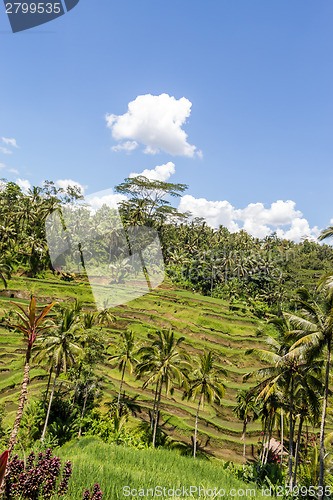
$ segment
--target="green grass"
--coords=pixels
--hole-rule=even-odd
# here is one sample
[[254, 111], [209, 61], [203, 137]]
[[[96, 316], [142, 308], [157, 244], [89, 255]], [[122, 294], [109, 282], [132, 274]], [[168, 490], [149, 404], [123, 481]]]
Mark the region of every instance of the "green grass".
[[[252, 490], [252, 498], [262, 498], [259, 490], [238, 480], [222, 468], [221, 464], [180, 456], [176, 452], [163, 449], [149, 449], [139, 450], [112, 445], [108, 445], [94, 438], [85, 438], [67, 444], [61, 448], [57, 454], [63, 461], [72, 460], [73, 472], [68, 495], [71, 500], [81, 500], [84, 489], [93, 487], [94, 483], [99, 483], [105, 500], [115, 500], [125, 498], [123, 489], [126, 485], [132, 490], [147, 489], [159, 486], [169, 489], [182, 488], [188, 489], [192, 486], [200, 487], [207, 490], [216, 488], [225, 490], [225, 495], [217, 498], [251, 498], [249, 490]], [[192, 498], [214, 498], [202, 492], [201, 497], [193, 491]], [[175, 499], [187, 497], [182, 495], [171, 497]], [[236, 494], [240, 490], [244, 490], [244, 493]], [[249, 494], [244, 494], [247, 489]]]

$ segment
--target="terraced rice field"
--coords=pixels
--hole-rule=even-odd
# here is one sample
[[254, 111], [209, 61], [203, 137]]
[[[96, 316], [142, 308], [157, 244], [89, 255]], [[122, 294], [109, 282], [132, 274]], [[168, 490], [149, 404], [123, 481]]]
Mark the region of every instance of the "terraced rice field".
[[[219, 356], [220, 364], [227, 372], [225, 384], [226, 394], [222, 406], [214, 408], [206, 404], [200, 414], [198, 440], [217, 457], [237, 461], [241, 461], [242, 445], [241, 437], [242, 423], [236, 419], [232, 411], [236, 403], [236, 390], [252, 385], [241, 381], [244, 374], [260, 366], [260, 362], [252, 355], [244, 355], [248, 348], [262, 345], [263, 339], [256, 337], [256, 328], [263, 325], [247, 311], [238, 313], [229, 309], [229, 304], [225, 301], [174, 288], [166, 283], [147, 295], [120, 306], [110, 309], [117, 319], [106, 332], [110, 342], [116, 340], [120, 331], [130, 327], [136, 334], [138, 340], [145, 341], [148, 329], [170, 328], [185, 338], [184, 346], [194, 358], [204, 349], [211, 349]], [[40, 304], [55, 300], [64, 301], [73, 300], [77, 297], [84, 301], [85, 308], [90, 309], [94, 307], [93, 298], [88, 284], [83, 281], [66, 283], [51, 275], [48, 279], [34, 280], [15, 276], [8, 284], [8, 289], [0, 293], [0, 319], [11, 307], [10, 300], [27, 305], [32, 292]], [[19, 334], [0, 327], [0, 403], [5, 402], [7, 419], [9, 423], [13, 420], [21, 382], [24, 346]], [[182, 393], [176, 390], [172, 397], [162, 396], [161, 413], [166, 428], [174, 438], [190, 442], [193, 431], [197, 402], [182, 400]], [[142, 390], [142, 381], [138, 381], [132, 376], [126, 373], [123, 388], [129, 396], [138, 395], [138, 402], [142, 407], [142, 412], [138, 418], [147, 419], [149, 410], [153, 405], [153, 389]], [[108, 365], [100, 365], [97, 371], [105, 377], [105, 386], [103, 404], [118, 392], [120, 375], [116, 369]], [[31, 373], [31, 383], [29, 387], [29, 398], [33, 399], [46, 385], [48, 373], [40, 366], [33, 366]], [[248, 425], [247, 450], [249, 457], [252, 451], [251, 445], [256, 446], [260, 432], [260, 423], [252, 423]]]

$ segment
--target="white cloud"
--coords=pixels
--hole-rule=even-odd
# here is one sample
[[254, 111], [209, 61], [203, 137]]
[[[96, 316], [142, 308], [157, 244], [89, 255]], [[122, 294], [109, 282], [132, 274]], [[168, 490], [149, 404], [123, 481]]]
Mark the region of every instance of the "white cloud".
[[125, 142], [112, 147], [111, 150], [116, 152], [123, 151], [130, 152], [137, 148], [138, 144], [136, 141], [127, 141]]
[[58, 187], [63, 189], [66, 190], [68, 186], [75, 187], [79, 188], [81, 192], [82, 196], [83, 195], [87, 186], [84, 186], [77, 182], [70, 179], [59, 179], [55, 181], [55, 185]]
[[234, 222], [235, 216], [235, 208], [227, 201], [209, 201], [204, 198], [195, 198], [191, 195], [184, 195], [181, 199], [179, 209], [182, 212], [190, 211], [194, 217], [203, 217], [209, 225], [216, 228], [220, 225], [227, 227], [230, 231], [235, 232], [239, 230], [238, 224]]
[[30, 182], [28, 180], [19, 178], [16, 180], [16, 184], [25, 192], [29, 190], [31, 186]]
[[144, 153], [148, 154], [156, 154], [161, 150], [172, 155], [178, 155], [182, 156], [193, 157], [197, 154], [202, 157], [202, 152], [196, 150], [196, 146], [190, 145], [187, 141], [187, 134], [181, 127], [186, 123], [186, 119], [190, 116], [192, 103], [184, 97], [178, 99], [165, 93], [157, 96], [149, 94], [139, 96], [128, 104], [128, 109], [126, 113], [122, 115], [106, 114], [107, 126], [111, 129], [113, 138], [118, 141], [128, 141], [113, 148], [123, 149], [128, 150], [128, 145], [134, 150], [139, 142], [145, 145]]
[[4, 154], [12, 154], [12, 151], [7, 148], [0, 146], [0, 152], [2, 152]]
[[13, 168], [12, 168], [8, 170], [10, 171], [8, 172], [16, 174], [17, 176], [19, 173], [19, 171], [17, 169]]
[[308, 222], [305, 218], [296, 218], [291, 222], [291, 226], [288, 230], [284, 231], [280, 230], [282, 229], [277, 229], [276, 233], [279, 238], [283, 238], [291, 240], [298, 242], [304, 239], [316, 240], [320, 233], [320, 229], [316, 226], [311, 229]]
[[231, 205], [228, 201], [209, 201], [203, 198], [197, 199], [190, 195], [186, 195], [181, 198], [179, 209], [181, 211], [190, 211], [194, 217], [203, 217], [211, 227], [217, 228], [220, 224], [226, 227], [232, 232], [236, 232], [243, 229], [255, 237], [262, 238], [276, 231], [278, 237], [292, 240], [298, 242], [305, 238], [312, 239], [316, 239], [320, 232], [317, 226], [311, 228], [307, 220], [302, 217], [303, 213], [295, 209], [295, 202], [289, 200], [285, 201], [279, 200], [271, 204], [270, 208], [265, 208], [262, 203], [252, 203], [248, 205], [243, 209], [237, 209]]
[[151, 180], [163, 181], [167, 181], [170, 177], [172, 175], [175, 173], [175, 165], [172, 161], [167, 163], [159, 166], [157, 166], [153, 169], [146, 169], [144, 170], [140, 173], [132, 173], [128, 176], [131, 178], [139, 176], [143, 176]]
[[17, 148], [19, 148], [19, 146], [17, 144], [16, 140], [13, 138], [8, 138], [2, 137], [2, 142], [6, 144], [7, 145]]
[[4, 167], [7, 166], [3, 163], [0, 163], [0, 169], [6, 168]]
[[118, 193], [114, 194], [112, 189], [108, 189], [86, 196], [85, 200], [91, 207], [94, 211], [100, 209], [104, 204], [111, 208], [117, 208], [118, 203], [127, 199], [126, 196]]

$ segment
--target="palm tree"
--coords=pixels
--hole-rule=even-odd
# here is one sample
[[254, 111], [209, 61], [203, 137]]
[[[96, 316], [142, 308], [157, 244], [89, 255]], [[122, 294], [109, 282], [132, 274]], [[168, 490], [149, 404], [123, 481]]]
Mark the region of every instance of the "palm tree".
[[256, 403], [254, 395], [244, 390], [239, 390], [236, 396], [238, 404], [233, 410], [239, 419], [243, 420], [243, 430], [241, 439], [243, 440], [243, 468], [245, 467], [246, 459], [246, 435], [247, 425], [251, 420], [255, 420], [257, 418], [259, 409]]
[[[262, 361], [268, 362], [270, 366], [265, 367], [245, 375], [242, 379], [246, 380], [254, 374], [263, 381], [250, 391], [258, 394], [257, 399], [261, 399], [265, 403], [273, 394], [277, 395], [282, 392], [285, 400], [289, 395], [289, 448], [288, 471], [289, 485], [293, 487], [293, 452], [294, 430], [295, 391], [298, 384], [303, 384], [307, 383], [316, 384], [317, 380], [315, 375], [318, 373], [317, 367], [309, 362], [309, 358], [302, 353], [292, 349], [290, 336], [280, 336], [276, 339], [269, 337], [265, 340], [272, 350], [252, 349], [246, 351], [247, 354], [255, 352]], [[284, 331], [292, 321], [289, 314], [274, 320], [275, 326], [278, 326], [280, 333]], [[289, 318], [289, 324], [286, 316]]]
[[[325, 424], [328, 398], [332, 340], [333, 330], [333, 276], [325, 276], [319, 283], [317, 290], [323, 292], [322, 297], [322, 303], [319, 305], [311, 296], [308, 290], [304, 289], [298, 290], [298, 303], [300, 310], [297, 315], [288, 314], [289, 321], [294, 327], [292, 334], [297, 339], [291, 348], [294, 352], [299, 353], [311, 359], [318, 357], [322, 354], [325, 348], [327, 349], [323, 400], [320, 431], [319, 475], [318, 486], [322, 488], [324, 483], [325, 433]], [[319, 499], [321, 500], [323, 496], [319, 492]]]
[[44, 440], [50, 413], [50, 412], [57, 379], [62, 369], [65, 373], [69, 367], [73, 366], [75, 359], [75, 354], [79, 354], [82, 350], [78, 343], [77, 339], [75, 335], [80, 327], [76, 316], [73, 310], [62, 309], [61, 314], [61, 318], [57, 328], [52, 334], [40, 339], [39, 345], [41, 356], [52, 356], [55, 369], [55, 374], [51, 393], [46, 417], [41, 439], [42, 442]]
[[181, 386], [187, 371], [190, 369], [189, 360], [189, 356], [184, 350], [179, 348], [180, 344], [186, 339], [183, 337], [176, 339], [173, 331], [169, 330], [156, 331], [156, 334], [148, 334], [148, 338], [153, 340], [152, 344], [139, 349], [138, 354], [141, 355], [141, 361], [137, 368], [138, 378], [144, 375], [149, 376], [142, 386], [145, 388], [150, 384], [155, 384], [155, 397], [152, 421], [154, 423], [153, 434], [153, 447], [155, 447], [157, 429], [159, 417], [159, 411], [162, 389], [164, 385], [166, 395], [173, 392], [175, 379], [179, 386]]
[[133, 331], [127, 330], [121, 333], [120, 345], [117, 349], [117, 353], [109, 357], [110, 361], [114, 360], [118, 360], [118, 368], [121, 373], [121, 380], [118, 395], [117, 404], [117, 408], [119, 412], [120, 399], [123, 383], [126, 368], [128, 365], [130, 374], [133, 372], [134, 368], [138, 361], [135, 357], [137, 351], [138, 345], [135, 341], [135, 337]]
[[188, 391], [186, 391], [186, 395], [190, 398], [195, 399], [199, 397], [198, 405], [196, 415], [193, 455], [194, 459], [196, 457], [197, 441], [197, 432], [199, 413], [201, 405], [203, 409], [205, 399], [210, 404], [214, 403], [217, 400], [220, 404], [225, 392], [225, 388], [220, 378], [221, 374], [225, 374], [224, 370], [220, 368], [216, 368], [214, 364], [217, 358], [211, 350], [200, 355], [199, 360], [191, 378]]
[[16, 443], [17, 434], [22, 417], [27, 394], [27, 388], [29, 381], [30, 361], [32, 348], [36, 339], [40, 334], [53, 326], [53, 324], [46, 324], [47, 316], [49, 312], [56, 303], [52, 303], [44, 307], [42, 311], [38, 314], [36, 310], [36, 302], [33, 296], [26, 312], [21, 305], [13, 303], [20, 311], [15, 311], [20, 322], [18, 324], [10, 325], [13, 328], [20, 330], [24, 335], [24, 339], [27, 344], [25, 356], [25, 362], [23, 379], [18, 408], [9, 444], [9, 457]]

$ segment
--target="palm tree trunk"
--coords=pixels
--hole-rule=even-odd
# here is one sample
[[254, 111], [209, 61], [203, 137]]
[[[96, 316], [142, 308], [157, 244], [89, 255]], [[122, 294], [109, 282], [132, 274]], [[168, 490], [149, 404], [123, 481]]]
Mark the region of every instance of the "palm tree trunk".
[[152, 415], [151, 416], [151, 420], [150, 425], [151, 429], [153, 429], [153, 425], [154, 421], [155, 413], [157, 399], [158, 389], [158, 385], [157, 383], [155, 390], [154, 402]]
[[289, 425], [289, 452], [288, 473], [289, 483], [290, 487], [292, 487], [293, 477], [292, 473], [293, 463], [293, 428], [294, 430], [293, 423], [293, 399], [294, 381], [292, 377], [291, 379], [290, 400], [290, 404]]
[[16, 443], [19, 426], [23, 415], [24, 407], [27, 396], [27, 389], [29, 382], [29, 373], [30, 367], [29, 363], [31, 355], [31, 347], [28, 347], [27, 349], [24, 370], [23, 382], [22, 382], [20, 398], [19, 399], [19, 403], [14, 424], [9, 443], [8, 452], [9, 450], [9, 459]]
[[45, 410], [46, 404], [47, 399], [50, 385], [51, 377], [53, 369], [53, 366], [51, 366], [49, 375], [48, 380], [48, 382], [46, 392], [43, 403], [43, 410]]
[[296, 484], [297, 471], [299, 459], [299, 453], [302, 430], [302, 427], [304, 419], [303, 414], [300, 418], [297, 441], [295, 455], [295, 461], [294, 478], [292, 487], [294, 487]]
[[268, 432], [268, 436], [267, 447], [265, 455], [264, 464], [267, 464], [271, 441], [272, 431], [274, 424], [274, 411], [273, 411], [271, 416], [269, 428]]
[[197, 440], [197, 431], [199, 412], [202, 401], [202, 397], [203, 395], [201, 394], [198, 405], [197, 410], [195, 424], [194, 444], [193, 447], [193, 458], [196, 458]]
[[82, 437], [81, 436], [82, 426], [82, 421], [84, 416], [86, 405], [87, 400], [88, 396], [88, 387], [86, 387], [84, 402], [82, 411], [81, 416], [80, 426], [79, 429], [78, 438]]
[[56, 381], [59, 374], [59, 368], [57, 368], [53, 384], [49, 402], [48, 409], [47, 413], [43, 430], [41, 438], [42, 443], [44, 440], [46, 431], [49, 418], [50, 412], [51, 407], [54, 394]]
[[124, 377], [126, 366], [126, 362], [125, 362], [123, 367], [121, 381], [119, 389], [118, 397], [117, 402], [117, 408], [119, 412], [119, 408], [121, 393]]
[[283, 467], [283, 459], [284, 437], [284, 423], [283, 412], [283, 408], [281, 408], [281, 471]]
[[156, 404], [155, 421], [154, 425], [153, 438], [153, 447], [155, 447], [156, 436], [157, 428], [159, 417], [159, 407], [162, 389], [162, 381], [161, 379], [160, 383], [157, 401]]
[[[324, 444], [324, 440], [325, 424], [327, 404], [328, 399], [329, 381], [330, 362], [331, 354], [331, 335], [328, 339], [327, 350], [327, 357], [325, 379], [325, 383], [323, 404], [321, 421], [320, 432], [320, 453], [319, 474], [319, 478], [318, 483], [319, 491], [323, 488], [324, 480], [324, 455], [325, 451]], [[318, 494], [318, 500], [322, 500], [324, 494]]]
[[243, 423], [243, 430], [242, 434], [243, 444], [243, 469], [245, 468], [246, 458], [246, 432], [248, 420], [246, 416]]

